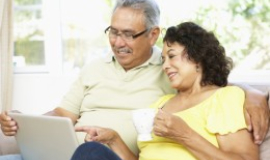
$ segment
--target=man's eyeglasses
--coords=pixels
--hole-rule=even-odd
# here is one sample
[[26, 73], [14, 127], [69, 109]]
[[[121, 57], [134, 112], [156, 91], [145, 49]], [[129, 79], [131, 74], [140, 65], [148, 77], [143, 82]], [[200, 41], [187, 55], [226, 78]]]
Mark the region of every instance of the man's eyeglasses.
[[108, 34], [109, 38], [113, 40], [117, 38], [117, 36], [120, 36], [124, 41], [128, 42], [132, 41], [142, 35], [148, 31], [148, 29], [146, 29], [143, 31], [136, 34], [131, 33], [133, 32], [128, 31], [124, 31], [119, 33], [119, 31], [115, 29], [111, 28], [111, 26], [110, 26], [105, 29], [105, 33]]

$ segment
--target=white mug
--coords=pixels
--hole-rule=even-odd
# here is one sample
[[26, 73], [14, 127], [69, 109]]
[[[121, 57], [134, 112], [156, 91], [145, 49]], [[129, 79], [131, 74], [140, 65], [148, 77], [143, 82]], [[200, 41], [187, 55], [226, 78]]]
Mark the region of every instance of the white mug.
[[138, 141], [148, 141], [152, 139], [152, 135], [151, 134], [153, 127], [154, 119], [156, 112], [156, 110], [151, 108], [146, 108], [142, 109], [137, 109], [132, 111], [132, 114], [133, 122], [138, 134]]

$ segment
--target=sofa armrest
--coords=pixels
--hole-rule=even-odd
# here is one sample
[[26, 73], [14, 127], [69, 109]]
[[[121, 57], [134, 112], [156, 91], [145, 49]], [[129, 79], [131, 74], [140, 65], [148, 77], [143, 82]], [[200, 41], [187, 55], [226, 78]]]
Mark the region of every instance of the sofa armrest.
[[0, 155], [12, 154], [16, 154], [20, 153], [16, 141], [14, 137], [10, 137], [6, 136], [3, 134], [1, 128], [0, 131]]

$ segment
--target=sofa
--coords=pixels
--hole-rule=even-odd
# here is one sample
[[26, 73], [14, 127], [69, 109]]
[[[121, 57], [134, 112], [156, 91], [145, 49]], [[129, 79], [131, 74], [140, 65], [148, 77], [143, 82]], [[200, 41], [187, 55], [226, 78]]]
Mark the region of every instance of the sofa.
[[[4, 135], [3, 134], [1, 130], [0, 131], [0, 155], [13, 154], [19, 153], [19, 149], [17, 145], [14, 137], [8, 137]], [[267, 135], [264, 141], [260, 146], [260, 160], [270, 160], [270, 130], [269, 130]], [[270, 86], [265, 86], [259, 85], [254, 87], [261, 90], [269, 95], [270, 93]], [[270, 97], [268, 100], [268, 106], [270, 106]]]

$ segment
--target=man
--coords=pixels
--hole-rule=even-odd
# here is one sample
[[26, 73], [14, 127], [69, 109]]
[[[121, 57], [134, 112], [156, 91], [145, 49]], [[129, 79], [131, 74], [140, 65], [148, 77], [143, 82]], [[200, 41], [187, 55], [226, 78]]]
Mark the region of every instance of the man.
[[[160, 55], [161, 51], [157, 48], [154, 45], [158, 38], [160, 33], [159, 22], [160, 11], [158, 6], [154, 0], [124, 0], [122, 1], [117, 1], [114, 11], [111, 18], [111, 25], [104, 31], [108, 35], [113, 54], [111, 52], [105, 57], [96, 60], [84, 67], [78, 79], [73, 85], [70, 90], [64, 97], [60, 106], [49, 112], [46, 115], [69, 117], [76, 126], [89, 125], [95, 125], [114, 129], [118, 132], [132, 151], [137, 154], [136, 137], [136, 131], [133, 126], [130, 114], [130, 110], [147, 107], [156, 100], [163, 95], [175, 92], [170, 86], [165, 74], [162, 72]], [[265, 136], [268, 124], [268, 115], [266, 99], [262, 94], [251, 90], [247, 93], [246, 108], [251, 116], [251, 120], [254, 127], [255, 142], [260, 142]], [[12, 136], [16, 134], [17, 128], [16, 124], [5, 112], [0, 115], [1, 128], [4, 134], [8, 136]], [[79, 142], [84, 143], [85, 134], [78, 132]]]

